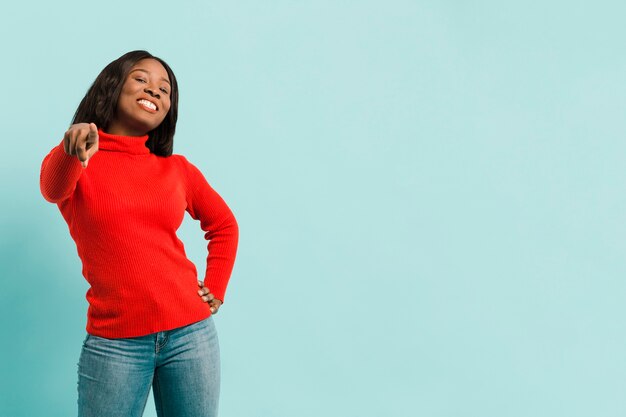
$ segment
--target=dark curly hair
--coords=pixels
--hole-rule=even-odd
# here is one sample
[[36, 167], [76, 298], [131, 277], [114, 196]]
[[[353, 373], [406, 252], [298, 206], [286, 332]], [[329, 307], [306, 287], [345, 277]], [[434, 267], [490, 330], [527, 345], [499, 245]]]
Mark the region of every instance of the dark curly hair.
[[146, 144], [152, 153], [162, 156], [170, 156], [173, 151], [173, 142], [177, 120], [178, 106], [178, 88], [176, 78], [172, 70], [166, 62], [144, 50], [137, 50], [126, 53], [106, 66], [97, 77], [80, 103], [73, 118], [72, 124], [79, 123], [94, 123], [105, 132], [115, 115], [121, 90], [130, 70], [138, 61], [149, 58], [154, 59], [161, 63], [167, 72], [171, 86], [170, 96], [171, 106], [168, 113], [163, 121], [159, 126], [148, 133], [149, 137]]

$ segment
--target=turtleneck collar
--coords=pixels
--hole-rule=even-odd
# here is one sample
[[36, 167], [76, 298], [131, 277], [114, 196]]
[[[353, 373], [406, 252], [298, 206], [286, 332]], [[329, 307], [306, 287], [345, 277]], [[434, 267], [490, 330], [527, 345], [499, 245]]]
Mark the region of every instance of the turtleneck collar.
[[149, 137], [148, 135], [140, 136], [129, 136], [113, 135], [105, 132], [99, 129], [98, 131], [99, 139], [98, 149], [101, 150], [123, 152], [136, 155], [145, 154], [149, 154], [150, 150], [145, 145], [145, 144]]

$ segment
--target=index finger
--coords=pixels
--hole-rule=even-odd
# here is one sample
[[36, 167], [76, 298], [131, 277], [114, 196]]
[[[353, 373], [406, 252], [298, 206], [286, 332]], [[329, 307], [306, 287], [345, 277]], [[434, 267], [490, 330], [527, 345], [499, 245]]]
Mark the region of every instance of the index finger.
[[88, 159], [88, 156], [86, 148], [86, 143], [81, 140], [77, 146], [76, 147], [76, 154], [79, 160], [83, 163]]

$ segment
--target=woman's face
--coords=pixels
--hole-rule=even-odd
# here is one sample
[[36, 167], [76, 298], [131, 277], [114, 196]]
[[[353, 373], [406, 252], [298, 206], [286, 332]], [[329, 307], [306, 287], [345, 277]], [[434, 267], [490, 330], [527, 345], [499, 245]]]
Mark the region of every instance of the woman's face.
[[161, 63], [154, 59], [148, 58], [139, 61], [131, 68], [123, 85], [119, 98], [115, 117], [108, 128], [108, 133], [120, 135], [135, 136], [141, 136], [146, 134], [159, 126], [166, 116], [170, 108], [170, 100], [171, 86], [167, 72]]

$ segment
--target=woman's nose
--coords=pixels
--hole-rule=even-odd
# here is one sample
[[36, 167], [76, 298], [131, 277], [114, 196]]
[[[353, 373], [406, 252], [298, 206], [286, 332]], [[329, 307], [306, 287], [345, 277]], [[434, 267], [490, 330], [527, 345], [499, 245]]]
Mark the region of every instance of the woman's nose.
[[160, 98], [160, 96], [155, 90], [150, 87], [146, 87], [143, 91], [149, 94], [154, 97], [159, 98]]

